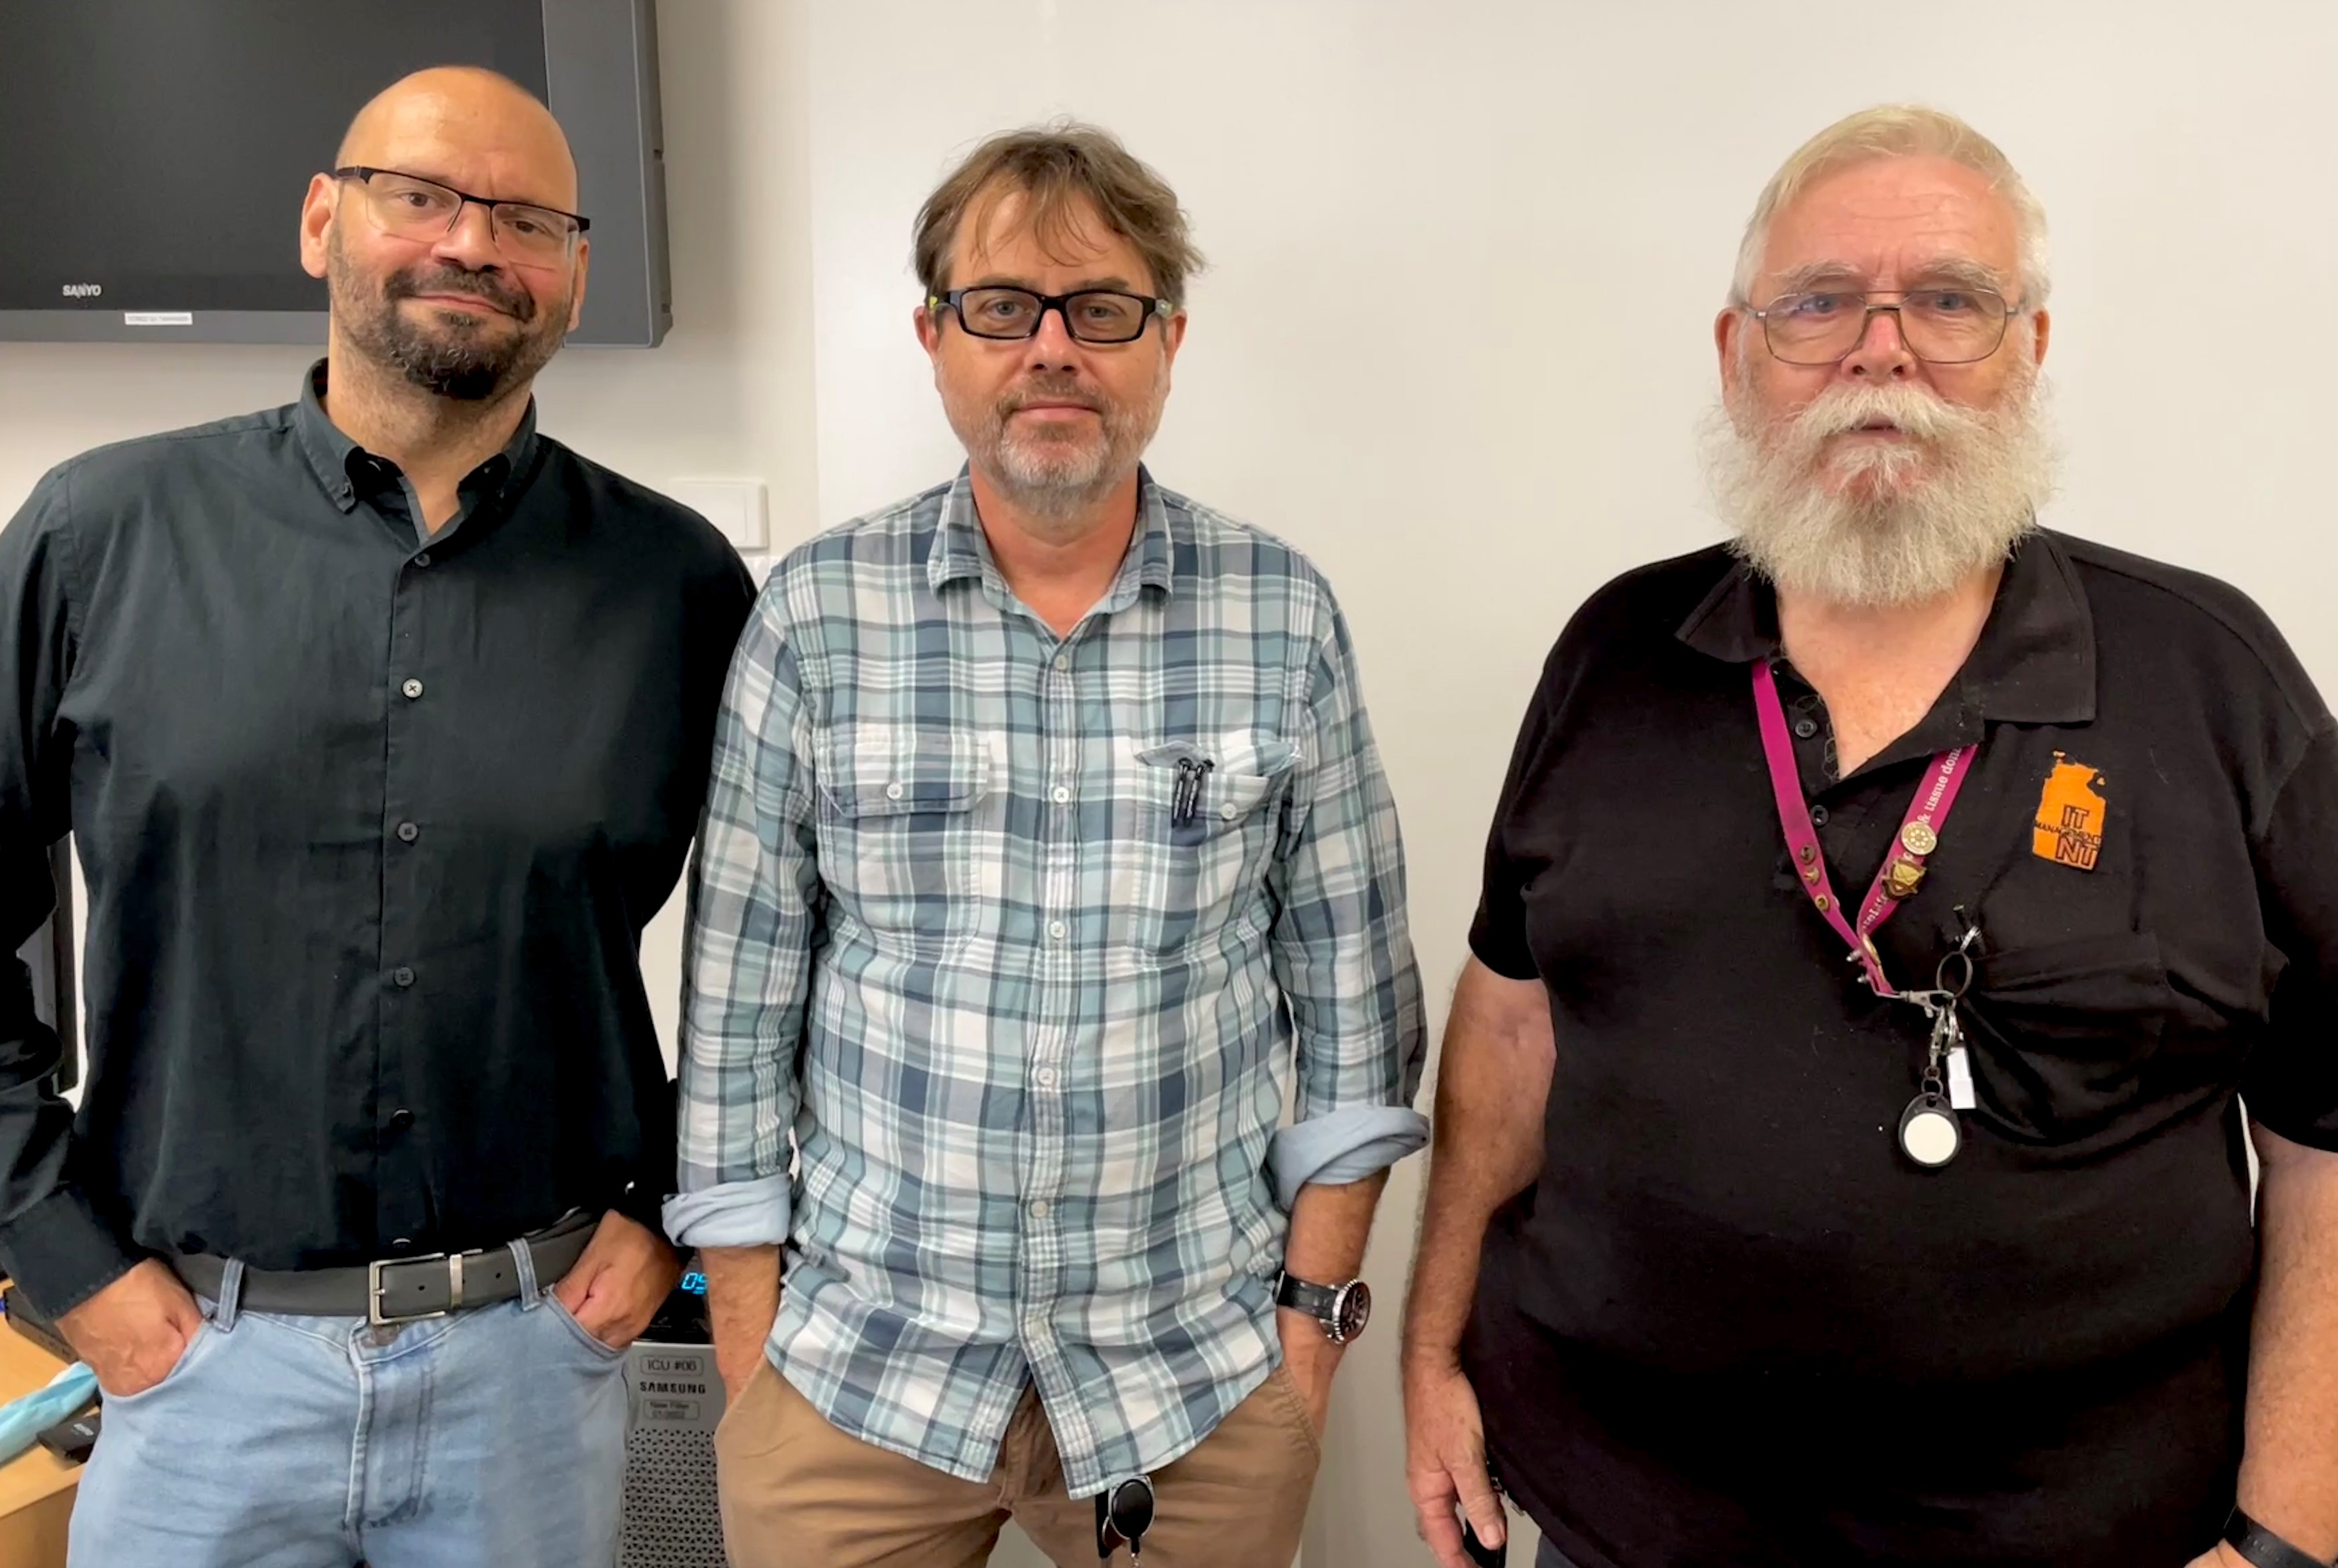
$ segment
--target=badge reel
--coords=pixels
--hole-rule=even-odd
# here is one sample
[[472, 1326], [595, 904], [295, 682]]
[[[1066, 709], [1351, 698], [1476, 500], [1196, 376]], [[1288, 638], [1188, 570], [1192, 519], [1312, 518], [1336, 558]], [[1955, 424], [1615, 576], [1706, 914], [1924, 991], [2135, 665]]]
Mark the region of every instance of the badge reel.
[[1957, 947], [1942, 958], [1936, 971], [1934, 991], [1909, 994], [1924, 1009], [1932, 1023], [1928, 1055], [1919, 1093], [1908, 1103], [1900, 1122], [1899, 1134], [1902, 1150], [1917, 1166], [1937, 1170], [1951, 1162], [1961, 1151], [1962, 1136], [1957, 1112], [1973, 1109], [1977, 1103], [1968, 1052], [1956, 1009], [1974, 976], [1970, 950], [1979, 934], [1978, 926], [1970, 927]]
[[1155, 1498], [1152, 1483], [1147, 1476], [1139, 1475], [1122, 1481], [1095, 1496], [1097, 1545], [1100, 1562], [1108, 1562], [1121, 1544], [1128, 1547], [1132, 1568], [1141, 1563], [1142, 1537], [1154, 1522]]

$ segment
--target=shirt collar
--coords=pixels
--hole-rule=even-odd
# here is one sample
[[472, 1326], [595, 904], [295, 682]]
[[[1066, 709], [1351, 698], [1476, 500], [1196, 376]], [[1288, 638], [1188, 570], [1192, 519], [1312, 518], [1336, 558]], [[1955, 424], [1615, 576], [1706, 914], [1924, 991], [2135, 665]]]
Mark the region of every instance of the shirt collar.
[[[937, 592], [950, 582], [968, 579], [978, 581], [1002, 597], [1011, 593], [995, 564], [975, 505], [969, 466], [963, 466], [943, 501], [935, 544], [927, 564], [929, 584]], [[1134, 604], [1139, 590], [1149, 587], [1174, 592], [1175, 550], [1165, 496], [1142, 465], [1138, 472], [1137, 525], [1116, 577], [1101, 607], [1114, 612]]]
[[[2097, 702], [2096, 650], [2089, 602], [2056, 534], [2038, 529], [2026, 538], [2007, 564], [1993, 607], [1972, 652], [1925, 720], [1864, 768], [1978, 740], [1989, 722], [2075, 724], [2092, 720]], [[1676, 632], [1681, 642], [1713, 658], [1737, 664], [1781, 655], [1774, 592], [1747, 564], [1734, 562]]]
[[[360, 498], [399, 475], [396, 465], [368, 453], [331, 421], [324, 407], [329, 361], [319, 359], [307, 373], [295, 418], [297, 434], [313, 474], [337, 507], [345, 514], [354, 509]], [[465, 476], [460, 490], [498, 494], [516, 477], [526, 474], [535, 451], [537, 438], [535, 408], [532, 396], [507, 446]]]

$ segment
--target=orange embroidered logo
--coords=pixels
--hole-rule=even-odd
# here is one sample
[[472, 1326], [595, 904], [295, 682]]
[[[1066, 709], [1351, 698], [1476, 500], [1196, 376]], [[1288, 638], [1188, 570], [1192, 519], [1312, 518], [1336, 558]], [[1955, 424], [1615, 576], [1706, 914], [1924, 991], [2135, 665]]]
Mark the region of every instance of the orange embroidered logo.
[[2102, 847], [2107, 810], [2106, 799], [2097, 786], [2103, 779], [2099, 772], [2089, 765], [2068, 760], [2064, 753], [2056, 751], [2054, 767], [2045, 784], [2033, 828], [2033, 853], [2040, 858], [2090, 872], [2097, 865]]

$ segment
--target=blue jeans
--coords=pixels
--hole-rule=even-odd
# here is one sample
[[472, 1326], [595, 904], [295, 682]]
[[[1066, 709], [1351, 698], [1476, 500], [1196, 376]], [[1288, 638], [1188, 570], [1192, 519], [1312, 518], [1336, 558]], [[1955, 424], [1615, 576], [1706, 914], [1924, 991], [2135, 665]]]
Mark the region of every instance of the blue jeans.
[[70, 1532], [70, 1568], [590, 1568], [614, 1563], [623, 1487], [627, 1402], [619, 1353], [593, 1339], [555, 1299], [538, 1293], [526, 1256], [520, 1259], [520, 1299], [378, 1331], [360, 1319], [239, 1312], [241, 1269], [231, 1262], [219, 1301], [203, 1303], [207, 1318], [163, 1382], [132, 1397], [105, 1399], [101, 1437], [82, 1478]]

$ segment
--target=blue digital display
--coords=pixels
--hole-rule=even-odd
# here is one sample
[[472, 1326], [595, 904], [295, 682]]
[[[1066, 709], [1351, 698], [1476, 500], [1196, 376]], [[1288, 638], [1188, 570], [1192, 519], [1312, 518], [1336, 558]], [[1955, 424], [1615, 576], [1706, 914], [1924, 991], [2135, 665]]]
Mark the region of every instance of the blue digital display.
[[707, 1290], [706, 1277], [699, 1270], [691, 1270], [683, 1275], [679, 1283], [679, 1289], [686, 1292], [703, 1296]]

